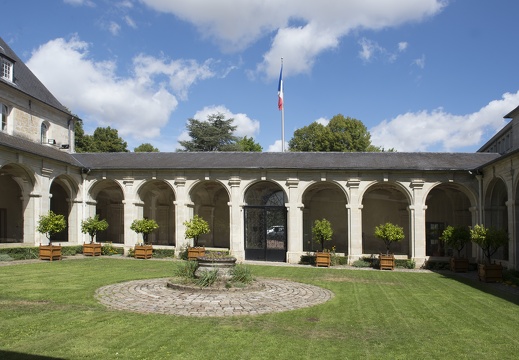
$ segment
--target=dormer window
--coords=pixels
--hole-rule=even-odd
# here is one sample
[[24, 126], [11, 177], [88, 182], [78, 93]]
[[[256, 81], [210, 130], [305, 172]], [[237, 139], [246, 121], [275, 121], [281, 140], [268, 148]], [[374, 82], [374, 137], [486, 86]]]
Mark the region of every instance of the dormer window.
[[13, 80], [13, 63], [9, 60], [3, 57], [0, 57], [0, 75], [2, 79], [12, 82]]

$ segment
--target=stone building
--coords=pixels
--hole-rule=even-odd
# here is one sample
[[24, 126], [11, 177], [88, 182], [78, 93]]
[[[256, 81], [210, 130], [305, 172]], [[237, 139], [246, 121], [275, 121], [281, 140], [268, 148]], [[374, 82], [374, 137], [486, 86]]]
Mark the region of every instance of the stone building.
[[[33, 246], [48, 241], [35, 230], [39, 217], [51, 210], [67, 217], [67, 229], [52, 239], [63, 244], [81, 244], [90, 240], [80, 230], [81, 221], [96, 214], [108, 221], [109, 229], [97, 235], [97, 242], [110, 242], [127, 250], [141, 240], [129, 227], [133, 220], [145, 217], [155, 219], [160, 227], [148, 238], [155, 247], [180, 248], [188, 244], [183, 223], [197, 213], [210, 223], [211, 232], [199, 240], [205, 247], [230, 249], [238, 259], [298, 262], [301, 256], [318, 248], [311, 238], [311, 225], [317, 219], [328, 218], [334, 229], [333, 239], [327, 246], [348, 257], [350, 261], [384, 251], [384, 244], [373, 236], [375, 225], [389, 221], [403, 226], [406, 238], [392, 248], [397, 257], [414, 259], [418, 265], [431, 258], [440, 259], [450, 256], [453, 250], [445, 247], [438, 237], [447, 225], [472, 225], [481, 223], [506, 229], [510, 237], [509, 245], [494, 257], [507, 266], [519, 270], [516, 199], [519, 175], [514, 169], [519, 166], [519, 107], [505, 116], [512, 120], [476, 153], [191, 153], [74, 153], [74, 125], [78, 121], [45, 87], [30, 71], [0, 37], [0, 105], [2, 109], [2, 122], [0, 134], [0, 246]], [[463, 254], [475, 261], [481, 254], [476, 246], [469, 245]]]

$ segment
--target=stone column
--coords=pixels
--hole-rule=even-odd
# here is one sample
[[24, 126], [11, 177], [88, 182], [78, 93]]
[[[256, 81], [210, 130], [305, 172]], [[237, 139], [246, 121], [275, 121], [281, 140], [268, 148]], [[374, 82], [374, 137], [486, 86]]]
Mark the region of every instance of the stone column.
[[362, 235], [362, 210], [363, 206], [359, 197], [359, 192], [360, 180], [355, 178], [348, 180], [346, 185], [349, 190], [350, 197], [349, 202], [346, 206], [348, 220], [348, 264], [362, 257], [363, 252], [362, 245], [363, 238]]
[[243, 226], [243, 212], [240, 191], [241, 179], [237, 176], [231, 176], [228, 182], [230, 189], [230, 199], [229, 203], [230, 221], [230, 250], [234, 257], [239, 261], [243, 261], [245, 258]]
[[287, 250], [286, 261], [289, 263], [298, 263], [303, 252], [303, 214], [301, 210], [303, 205], [298, 203], [297, 201], [299, 197], [299, 187], [298, 189], [299, 179], [293, 178], [288, 178], [285, 185], [288, 187], [288, 203], [285, 205], [287, 209], [287, 228], [285, 231], [287, 238]]
[[410, 185], [413, 191], [413, 204], [409, 205], [410, 217], [410, 228], [409, 234], [410, 238], [409, 241], [410, 248], [409, 255], [416, 263], [416, 267], [420, 267], [426, 262], [426, 228], [425, 223], [427, 206], [424, 205], [423, 192], [424, 181], [420, 179], [421, 180], [413, 180]]
[[508, 223], [507, 222], [508, 230], [507, 228], [509, 241], [508, 244], [508, 268], [513, 269], [518, 269], [517, 256], [517, 244], [514, 240], [516, 237], [515, 210], [516, 208], [514, 200], [510, 200], [506, 202]]
[[186, 206], [187, 198], [186, 190], [185, 186], [186, 182], [186, 178], [182, 177], [177, 177], [174, 183], [176, 187], [176, 201], [174, 202], [175, 208], [175, 220], [176, 224], [175, 227], [176, 249], [176, 253], [179, 255], [182, 248], [189, 246], [189, 239], [185, 239], [185, 229], [184, 222], [189, 220], [189, 212]]

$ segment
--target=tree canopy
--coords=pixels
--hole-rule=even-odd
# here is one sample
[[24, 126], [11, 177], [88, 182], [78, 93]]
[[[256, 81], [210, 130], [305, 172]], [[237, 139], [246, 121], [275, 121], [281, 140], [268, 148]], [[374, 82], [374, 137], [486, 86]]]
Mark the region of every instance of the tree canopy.
[[359, 120], [338, 114], [333, 117], [326, 126], [316, 122], [302, 128], [296, 130], [293, 137], [289, 142], [289, 147], [290, 151], [314, 152], [352, 152], [381, 151], [381, 149], [371, 144], [371, 135], [363, 123]]
[[241, 138], [237, 141], [237, 145], [238, 147], [237, 151], [250, 152], [262, 152], [263, 150], [262, 146], [259, 143], [255, 142], [253, 138], [245, 136], [245, 137]]
[[179, 144], [185, 148], [185, 151], [233, 151], [237, 150], [236, 142], [239, 140], [233, 133], [237, 127], [232, 125], [234, 119], [226, 119], [222, 113], [208, 115], [207, 121], [202, 121], [192, 118], [188, 120], [187, 131], [192, 140], [186, 141], [179, 141]]
[[154, 147], [152, 144], [148, 143], [144, 143], [138, 146], [139, 147], [134, 148], [134, 152], [159, 152], [159, 149]]
[[75, 151], [79, 153], [86, 152], [128, 152], [127, 148], [127, 144], [122, 138], [118, 136], [118, 130], [110, 127], [102, 128], [104, 127], [99, 127], [94, 131], [93, 135], [85, 135], [81, 122], [77, 122], [75, 128]]

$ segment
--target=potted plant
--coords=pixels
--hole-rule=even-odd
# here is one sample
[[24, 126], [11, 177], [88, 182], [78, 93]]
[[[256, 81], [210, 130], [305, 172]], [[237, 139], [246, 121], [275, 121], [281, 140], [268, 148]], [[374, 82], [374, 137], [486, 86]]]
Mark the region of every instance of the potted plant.
[[188, 248], [188, 260], [196, 260], [197, 257], [203, 257], [205, 254], [205, 247], [199, 247], [198, 242], [200, 235], [206, 234], [210, 232], [209, 224], [201, 216], [195, 215], [192, 219], [183, 223], [186, 228], [185, 233], [185, 239], [193, 239], [193, 245]]
[[394, 270], [395, 265], [395, 261], [394, 254], [389, 254], [390, 247], [393, 242], [398, 242], [405, 238], [403, 228], [397, 225], [388, 222], [377, 226], [376, 225], [374, 235], [379, 239], [383, 240], [386, 246], [386, 254], [379, 254], [380, 270], [385, 269]]
[[61, 246], [52, 245], [51, 236], [62, 231], [66, 228], [66, 221], [64, 216], [60, 214], [56, 214], [51, 211], [46, 215], [41, 215], [39, 220], [38, 225], [36, 230], [40, 233], [45, 234], [49, 242], [49, 245], [40, 245], [39, 250], [39, 258], [43, 260], [61, 260], [62, 257], [61, 252]]
[[81, 229], [82, 233], [90, 235], [91, 240], [89, 244], [83, 243], [83, 254], [87, 256], [101, 256], [101, 243], [95, 243], [94, 239], [97, 233], [97, 232], [106, 230], [108, 228], [108, 224], [105, 219], [101, 220], [99, 218], [99, 214], [82, 221], [81, 225]]
[[152, 253], [153, 249], [151, 244], [148, 244], [148, 235], [159, 227], [155, 220], [151, 219], [144, 218], [142, 219], [137, 219], [132, 222], [130, 229], [134, 231], [138, 234], [142, 234], [143, 240], [140, 244], [136, 244], [134, 251], [134, 257], [138, 259], [148, 259], [152, 257]]
[[501, 229], [497, 229], [493, 227], [487, 228], [482, 225], [477, 224], [470, 230], [471, 240], [477, 244], [482, 249], [486, 262], [478, 264], [478, 276], [480, 281], [489, 282], [498, 282], [502, 281], [502, 264], [491, 263], [491, 258], [497, 251], [501, 247], [507, 245], [509, 240], [507, 232]]
[[469, 263], [467, 258], [461, 257], [461, 251], [470, 240], [471, 239], [470, 232], [469, 228], [465, 226], [447, 226], [442, 233], [440, 239], [448, 245], [457, 251], [457, 258], [453, 255], [450, 260], [450, 265], [451, 271], [458, 272], [467, 272]]
[[333, 234], [333, 230], [331, 224], [327, 219], [323, 218], [322, 220], [315, 220], [314, 225], [312, 228], [312, 236], [314, 241], [321, 245], [321, 251], [316, 253], [316, 267], [323, 266], [329, 267], [331, 264], [331, 255], [329, 251], [325, 251], [324, 242], [332, 239]]

